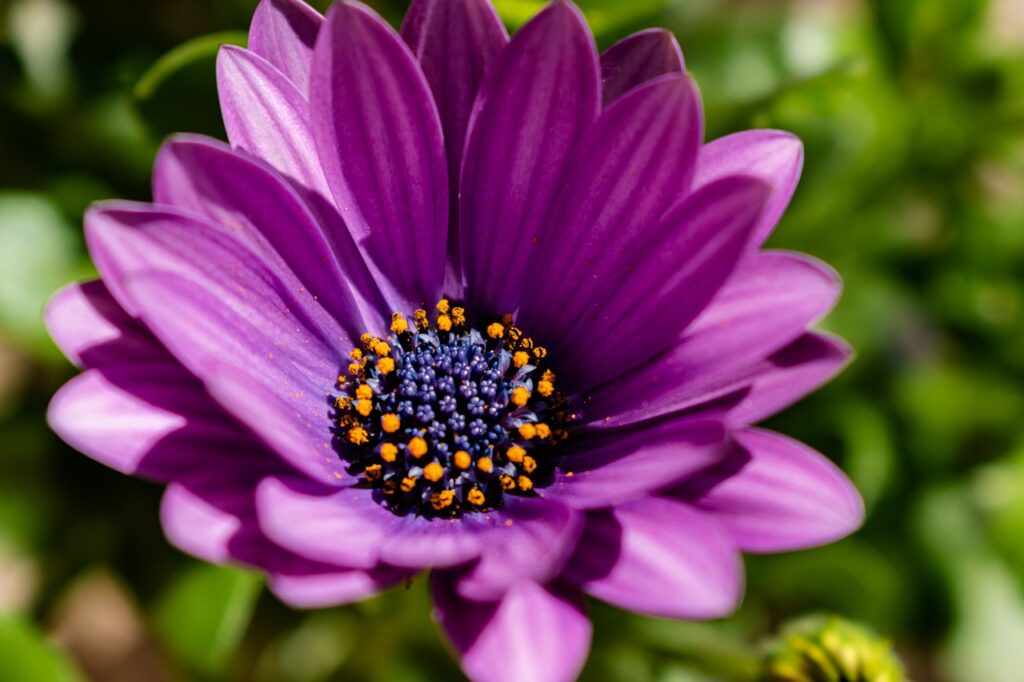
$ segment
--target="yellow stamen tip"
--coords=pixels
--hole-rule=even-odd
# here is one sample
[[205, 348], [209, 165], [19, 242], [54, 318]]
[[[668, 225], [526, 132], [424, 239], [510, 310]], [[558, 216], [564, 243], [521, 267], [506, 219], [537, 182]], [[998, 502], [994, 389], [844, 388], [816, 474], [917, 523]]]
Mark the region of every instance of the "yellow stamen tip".
[[499, 479], [501, 485], [503, 489], [507, 491], [515, 488], [515, 482], [511, 476], [506, 475], [502, 475]]
[[406, 477], [402, 480], [400, 488], [404, 492], [411, 492], [415, 488], [416, 484], [416, 479], [411, 477]]
[[454, 324], [458, 325], [462, 325], [466, 322], [465, 313], [465, 309], [461, 307], [454, 307], [451, 312], [452, 319]]
[[401, 427], [401, 421], [397, 415], [389, 413], [382, 416], [381, 419], [381, 428], [387, 433], [394, 433]]
[[499, 323], [493, 323], [487, 327], [487, 333], [490, 338], [494, 339], [503, 338], [505, 331], [505, 326]]
[[513, 363], [515, 367], [520, 368], [528, 364], [530, 360], [529, 354], [524, 351], [517, 351], [513, 356]]
[[374, 344], [373, 349], [376, 354], [381, 357], [384, 357], [389, 355], [391, 351], [391, 348], [389, 344], [383, 341], [379, 341]]
[[444, 473], [443, 467], [438, 462], [433, 462], [424, 467], [423, 474], [426, 479], [432, 482], [435, 482], [441, 479]]
[[421, 457], [427, 453], [428, 449], [426, 441], [420, 437], [415, 437], [409, 441], [407, 448], [412, 455], [417, 458]]
[[517, 464], [522, 463], [526, 454], [525, 449], [517, 445], [513, 445], [507, 450], [506, 454], [509, 460], [513, 463]]
[[366, 400], [371, 399], [373, 395], [373, 390], [368, 384], [362, 384], [357, 387], [355, 394], [357, 399]]
[[391, 443], [384, 443], [380, 449], [380, 458], [386, 462], [393, 462], [397, 459], [398, 447]]
[[528, 473], [532, 473], [536, 470], [537, 466], [536, 462], [533, 458], [529, 456], [525, 456], [522, 464], [523, 470]]
[[520, 489], [524, 491], [528, 491], [532, 489], [534, 482], [526, 476], [522, 475], [518, 477], [517, 483]]
[[363, 428], [356, 426], [349, 430], [348, 437], [351, 443], [358, 445], [364, 444], [368, 442], [368, 434]]
[[519, 435], [525, 439], [529, 440], [533, 438], [537, 435], [537, 430], [533, 423], [525, 423], [520, 426], [518, 430]]
[[431, 503], [435, 510], [440, 510], [450, 506], [454, 499], [454, 491], [448, 490], [444, 490], [431, 496]]
[[361, 360], [363, 357], [363, 353], [361, 349], [355, 347], [350, 354], [350, 358], [354, 360]]
[[472, 459], [468, 452], [459, 450], [461, 451], [456, 452], [453, 458], [454, 465], [458, 468], [464, 470], [469, 468], [472, 463]]
[[374, 464], [369, 466], [364, 469], [363, 473], [366, 478], [370, 480], [377, 480], [382, 474], [383, 469], [381, 465], [377, 464]]
[[374, 338], [370, 333], [365, 333], [360, 336], [360, 342], [364, 345], [369, 345]]
[[373, 404], [371, 400], [367, 399], [362, 399], [357, 402], [356, 410], [361, 416], [365, 417], [369, 416], [373, 409]]
[[349, 373], [354, 376], [359, 375], [362, 370], [362, 364], [357, 362], [349, 364], [348, 369]]
[[437, 322], [437, 327], [440, 331], [447, 332], [451, 330], [452, 326], [452, 321], [450, 317], [443, 314], [438, 317]]
[[548, 381], [554, 383], [556, 376], [554, 372], [550, 370], [545, 370], [541, 378], [544, 381]]
[[408, 324], [402, 313], [394, 313], [392, 316], [392, 320], [390, 329], [393, 333], [400, 334], [406, 332], [408, 328]]
[[395, 364], [393, 358], [386, 357], [378, 360], [376, 365], [379, 372], [383, 375], [390, 374], [395, 368]]
[[544, 397], [549, 397], [553, 393], [554, 389], [554, 385], [549, 381], [541, 380], [537, 386], [537, 390], [540, 395]]
[[474, 488], [468, 493], [467, 498], [470, 503], [476, 506], [480, 506], [484, 504], [486, 500], [486, 496], [481, 490]]
[[521, 386], [513, 389], [511, 396], [511, 402], [518, 407], [522, 407], [526, 405], [531, 395], [529, 391]]
[[549, 426], [545, 424], [537, 424], [536, 427], [537, 436], [543, 439], [548, 439], [551, 435], [551, 430]]
[[437, 304], [436, 308], [440, 313], [444, 314], [448, 314], [450, 307], [450, 303], [448, 299], [441, 299]]
[[481, 471], [485, 473], [490, 473], [493, 469], [493, 463], [490, 457], [481, 457], [477, 462], [477, 468]]

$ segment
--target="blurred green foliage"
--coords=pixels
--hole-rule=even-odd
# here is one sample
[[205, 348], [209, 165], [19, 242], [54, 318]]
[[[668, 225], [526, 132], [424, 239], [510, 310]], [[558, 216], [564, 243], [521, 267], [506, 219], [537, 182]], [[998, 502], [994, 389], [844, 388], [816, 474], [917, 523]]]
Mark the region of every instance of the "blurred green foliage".
[[[851, 539], [820, 550], [748, 560], [748, 596], [737, 617], [710, 624], [662, 622], [592, 604], [597, 633], [585, 680], [687, 682], [750, 675], [757, 648], [783, 621], [807, 612], [831, 611], [866, 622], [895, 641], [917, 682], [1018, 682], [1024, 663], [1024, 264], [1024, 4], [1012, 0], [588, 0], [582, 2], [602, 46], [635, 29], [657, 24], [675, 29], [706, 101], [708, 139], [746, 127], [782, 127], [803, 137], [807, 153], [802, 188], [770, 245], [810, 252], [835, 265], [846, 281], [846, 295], [825, 326], [852, 341], [859, 358], [838, 381], [771, 422], [834, 457], [854, 476], [870, 508], [866, 527]], [[247, 680], [294, 682], [345, 680], [425, 681], [457, 678], [457, 670], [432, 628], [423, 580], [361, 605], [306, 614], [288, 610], [264, 592], [257, 576], [199, 565], [166, 545], [157, 523], [158, 488], [115, 474], [61, 445], [43, 423], [47, 399], [72, 372], [44, 335], [41, 304], [59, 284], [90, 274], [79, 227], [82, 211], [93, 199], [148, 197], [149, 166], [162, 137], [179, 129], [221, 135], [212, 65], [217, 41], [237, 42], [255, 3], [251, 0], [0, 0], [0, 499], [0, 680]], [[521, 24], [539, 5], [531, 0], [498, 0], [510, 26]], [[374, 5], [397, 24], [404, 3], [375, 1]]]

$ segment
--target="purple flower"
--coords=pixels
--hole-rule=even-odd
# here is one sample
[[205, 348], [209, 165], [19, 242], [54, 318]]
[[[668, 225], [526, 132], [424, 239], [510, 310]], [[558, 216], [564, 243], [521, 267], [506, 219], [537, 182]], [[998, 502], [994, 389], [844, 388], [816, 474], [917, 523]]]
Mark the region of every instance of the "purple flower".
[[486, 0], [414, 0], [400, 36], [366, 6], [342, 1], [323, 19], [299, 0], [262, 0], [253, 21], [248, 49], [224, 47], [217, 68], [229, 145], [190, 135], [167, 142], [155, 163], [153, 204], [107, 203], [88, 211], [86, 241], [103, 279], [69, 287], [56, 295], [46, 315], [52, 335], [83, 372], [53, 398], [49, 421], [68, 443], [110, 467], [167, 484], [161, 519], [170, 541], [201, 559], [259, 567], [280, 599], [298, 607], [317, 607], [359, 600], [428, 568], [439, 619], [473, 680], [563, 680], [575, 676], [586, 656], [591, 633], [581, 594], [646, 614], [691, 619], [722, 617], [734, 610], [743, 588], [739, 552], [779, 552], [827, 543], [854, 531], [864, 514], [859, 495], [830, 461], [786, 437], [749, 426], [794, 402], [835, 374], [850, 354], [843, 342], [808, 329], [836, 302], [840, 282], [828, 267], [801, 255], [759, 249], [792, 196], [803, 158], [799, 140], [778, 131], [749, 131], [702, 145], [701, 101], [670, 33], [638, 32], [599, 56], [579, 10], [567, 2], [553, 2], [510, 40]]

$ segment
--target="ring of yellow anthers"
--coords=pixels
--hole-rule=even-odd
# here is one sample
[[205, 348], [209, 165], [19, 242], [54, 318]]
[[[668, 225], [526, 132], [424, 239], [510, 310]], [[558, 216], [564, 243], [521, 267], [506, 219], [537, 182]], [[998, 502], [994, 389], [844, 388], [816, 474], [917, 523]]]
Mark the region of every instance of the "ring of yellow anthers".
[[478, 329], [468, 323], [465, 310], [445, 300], [438, 302], [432, 323], [426, 310], [416, 310], [411, 319], [394, 312], [386, 340], [365, 333], [351, 353], [346, 371], [339, 379], [336, 401], [338, 451], [349, 464], [349, 473], [360, 478], [360, 484], [378, 490], [383, 502], [396, 513], [448, 517], [500, 507], [506, 495], [530, 495], [551, 481], [554, 466], [551, 448], [566, 436], [564, 395], [556, 389], [556, 376], [546, 365], [547, 352], [514, 326], [509, 316], [485, 321]]

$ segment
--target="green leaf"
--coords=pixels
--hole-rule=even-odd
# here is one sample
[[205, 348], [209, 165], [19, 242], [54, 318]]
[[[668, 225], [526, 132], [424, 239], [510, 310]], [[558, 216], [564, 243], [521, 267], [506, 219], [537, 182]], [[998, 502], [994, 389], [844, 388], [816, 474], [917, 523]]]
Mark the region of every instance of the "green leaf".
[[0, 682], [78, 682], [84, 680], [64, 654], [45, 639], [44, 635], [29, 622], [18, 616], [0, 616]]
[[155, 613], [155, 626], [164, 642], [179, 660], [200, 673], [214, 675], [224, 670], [247, 628], [262, 587], [261, 577], [256, 574], [232, 568], [203, 565], [196, 565], [176, 581], [158, 602]]
[[194, 62], [214, 56], [222, 45], [232, 45], [245, 46], [247, 42], [247, 34], [243, 32], [232, 31], [205, 35], [189, 40], [174, 48], [162, 56], [150, 67], [145, 72], [136, 83], [134, 90], [135, 97], [140, 100], [149, 100], [167, 79]]

